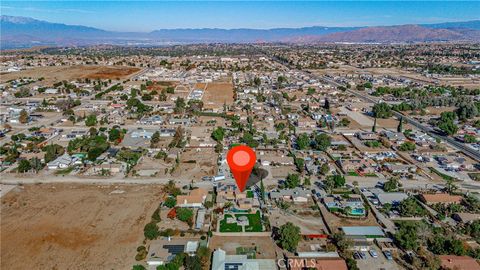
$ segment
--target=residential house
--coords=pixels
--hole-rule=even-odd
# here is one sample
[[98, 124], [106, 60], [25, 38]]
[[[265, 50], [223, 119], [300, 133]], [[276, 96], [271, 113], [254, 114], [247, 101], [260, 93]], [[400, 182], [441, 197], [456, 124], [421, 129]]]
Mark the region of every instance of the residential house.
[[213, 254], [212, 263], [212, 270], [240, 269], [257, 270], [266, 270], [277, 269], [277, 265], [274, 259], [248, 259], [247, 255], [227, 255], [225, 251], [221, 249], [217, 249]]
[[76, 158], [72, 158], [68, 153], [66, 153], [52, 161], [47, 164], [47, 168], [50, 170], [64, 169], [67, 168], [72, 165]]
[[189, 195], [178, 195], [176, 198], [178, 207], [193, 208], [202, 208], [206, 198], [208, 194], [207, 190], [200, 188], [198, 188], [191, 191], [190, 191]]
[[300, 187], [296, 187], [292, 189], [283, 189], [278, 191], [274, 191], [270, 192], [270, 197], [272, 200], [279, 201], [284, 201], [296, 203], [300, 204], [303, 203], [307, 203], [311, 197], [311, 192], [308, 190], [304, 189]]
[[378, 140], [379, 138], [378, 134], [377, 134], [373, 132], [360, 132], [356, 133], [357, 138], [363, 141], [371, 141]]
[[419, 197], [423, 202], [429, 205], [438, 204], [436, 203], [449, 204], [459, 204], [463, 201], [463, 197], [459, 195], [452, 195], [445, 193], [437, 193], [435, 194], [423, 194]]

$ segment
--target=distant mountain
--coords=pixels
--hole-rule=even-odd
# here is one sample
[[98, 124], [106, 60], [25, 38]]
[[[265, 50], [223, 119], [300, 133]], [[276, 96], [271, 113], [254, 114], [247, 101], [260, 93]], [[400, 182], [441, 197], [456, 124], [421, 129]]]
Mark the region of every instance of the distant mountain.
[[323, 42], [378, 42], [382, 43], [401, 42], [465, 41], [480, 41], [480, 21], [439, 23], [441, 24], [391, 26], [379, 27], [326, 27], [318, 26], [298, 28], [250, 29], [220, 29], [214, 28], [192, 29], [160, 29], [148, 33], [130, 32], [113, 32], [91, 27], [48, 22], [25, 17], [6, 16], [2, 15], [0, 19], [1, 25], [0, 40], [2, 49], [29, 47], [42, 45], [57, 46], [76, 46], [101, 44], [124, 45], [156, 45], [182, 43], [245, 43], [268, 42], [287, 42], [300, 43]]
[[199, 29], [167, 29], [157, 30], [150, 33], [151, 38], [156, 39], [173, 40], [183, 42], [216, 42], [239, 43], [268, 42], [279, 42], [302, 35], [324, 35], [332, 33], [343, 32], [359, 29], [359, 27], [330, 27], [314, 26], [316, 27], [292, 28], [257, 29], [213, 29], [209, 28]]
[[309, 37], [308, 39], [302, 38], [303, 42], [339, 42], [362, 43], [400, 43], [423, 42], [434, 42], [457, 41], [480, 41], [480, 31], [463, 28], [450, 28], [448, 29], [432, 28], [416, 25], [404, 25], [400, 26], [374, 27], [369, 27], [342, 33], [335, 33], [322, 36]]
[[422, 26], [430, 28], [442, 28], [446, 29], [453, 28], [455, 29], [460, 28], [466, 28], [474, 30], [480, 30], [480, 20], [473, 20], [475, 21], [457, 22], [449, 22], [434, 24], [423, 24]]
[[23, 17], [6, 16], [2, 15], [0, 19], [1, 24], [2, 36], [25, 35], [32, 36], [44, 39], [54, 39], [69, 36], [75, 36], [78, 38], [95, 38], [109, 33], [106, 31], [91, 27], [53, 23], [37, 20], [31, 18]]

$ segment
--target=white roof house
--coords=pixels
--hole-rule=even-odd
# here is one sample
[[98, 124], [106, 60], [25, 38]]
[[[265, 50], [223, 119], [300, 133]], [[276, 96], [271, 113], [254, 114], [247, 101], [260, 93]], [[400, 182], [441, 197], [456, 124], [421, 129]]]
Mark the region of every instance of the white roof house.
[[346, 227], [341, 227], [342, 231], [344, 232], [346, 236], [360, 236], [375, 237], [379, 236], [384, 237], [385, 235], [381, 227], [377, 226], [344, 226]]
[[60, 169], [64, 169], [70, 166], [73, 162], [73, 158], [69, 155], [66, 153], [52, 161], [47, 164], [48, 169], [53, 170]]
[[245, 270], [266, 270], [277, 269], [276, 261], [272, 259], [248, 259], [246, 255], [226, 255], [225, 251], [221, 249], [217, 249], [213, 254], [212, 265], [212, 270], [240, 269]]
[[400, 192], [384, 192], [386, 193], [381, 193], [375, 194], [375, 195], [380, 203], [381, 204], [383, 205], [387, 203], [392, 204], [397, 204], [404, 200], [408, 198], [408, 196], [406, 193]]

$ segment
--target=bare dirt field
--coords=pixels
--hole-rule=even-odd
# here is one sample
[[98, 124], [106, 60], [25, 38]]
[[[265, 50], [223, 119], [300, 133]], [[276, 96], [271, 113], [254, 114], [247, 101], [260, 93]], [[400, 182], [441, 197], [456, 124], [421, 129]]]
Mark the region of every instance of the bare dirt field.
[[300, 232], [305, 235], [310, 234], [322, 234], [327, 232], [326, 226], [321, 218], [318, 210], [310, 211], [310, 213], [315, 213], [310, 215], [303, 215], [288, 213], [286, 213], [280, 210], [271, 211], [269, 218], [270, 220], [270, 224], [275, 227], [279, 227], [287, 223], [287, 222], [291, 222], [300, 227]]
[[195, 181], [196, 180], [200, 181], [202, 176], [211, 176], [215, 175], [217, 166], [217, 155], [213, 148], [198, 148], [194, 149], [188, 149], [184, 152], [182, 154], [180, 158], [180, 164], [178, 168], [172, 173], [172, 176], [177, 177], [190, 178]]
[[27, 185], [16, 188], [1, 198], [1, 269], [130, 269], [135, 262], [136, 247], [140, 245], [144, 239], [143, 232], [143, 227], [157, 206], [162, 195], [161, 186], [147, 185], [143, 186], [133, 185], [102, 186], [96, 185], [61, 184], [43, 184], [41, 185]]
[[65, 80], [69, 81], [73, 80], [86, 78], [95, 79], [124, 79], [141, 70], [139, 68], [118, 66], [89, 66], [79, 65], [77, 66], [62, 66], [38, 67], [17, 72], [7, 73], [1, 74], [1, 82], [2, 82], [23, 77], [28, 77], [37, 78], [44, 77], [44, 84], [48, 85], [60, 81]]
[[276, 258], [275, 252], [276, 246], [274, 242], [271, 237], [257, 237], [235, 236], [219, 236], [215, 235], [210, 239], [209, 248], [213, 250], [220, 248], [223, 250], [225, 250], [228, 255], [235, 255], [237, 247], [252, 248], [257, 247], [257, 251], [256, 256], [257, 259], [271, 259]]
[[233, 87], [232, 83], [209, 83], [206, 88], [203, 99], [204, 104], [204, 108], [209, 109], [222, 109], [224, 104], [230, 105], [233, 104], [234, 99], [233, 98]]

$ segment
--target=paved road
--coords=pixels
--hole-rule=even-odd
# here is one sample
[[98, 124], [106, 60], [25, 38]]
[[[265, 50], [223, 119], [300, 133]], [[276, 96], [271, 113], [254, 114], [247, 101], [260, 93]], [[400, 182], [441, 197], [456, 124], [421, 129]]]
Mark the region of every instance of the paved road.
[[[52, 183], [67, 183], [90, 184], [166, 184], [168, 181], [173, 180], [180, 186], [191, 184], [191, 179], [183, 179], [171, 177], [169, 178], [149, 178], [145, 179], [137, 178], [123, 178], [119, 177], [109, 178], [93, 178], [72, 176], [68, 175], [64, 176], [40, 175], [36, 175], [21, 177], [19, 177], [15, 174], [10, 175], [6, 174], [1, 174], [0, 184], [21, 184]], [[194, 183], [195, 186], [202, 187], [209, 189], [213, 186], [211, 181], [200, 181]]]
[[[434, 133], [430, 127], [425, 126], [419, 122], [412, 118], [401, 113], [396, 111], [392, 111], [395, 116], [399, 118], [401, 117], [410, 124], [421, 130], [426, 133], [432, 137], [437, 138], [444, 141], [451, 146], [456, 149], [462, 152], [466, 155], [474, 159], [478, 162], [480, 162], [480, 152], [474, 150], [450, 137], [441, 135]], [[360, 98], [372, 103], [377, 103], [380, 101], [372, 97], [365, 93], [361, 93], [355, 90], [347, 89], [347, 93], [348, 92]], [[319, 79], [332, 84], [336, 86], [341, 86], [345, 87], [345, 85], [336, 82], [329, 78], [325, 77], [317, 77]]]
[[[476, 151], [450, 137], [437, 134], [433, 132], [432, 128], [428, 127], [424, 125], [412, 118], [401, 113], [396, 111], [392, 111], [397, 118], [402, 118], [410, 124], [421, 130], [431, 136], [431, 137], [441, 139], [454, 148], [462, 152], [466, 155], [474, 159], [478, 162], [480, 162], [480, 152]], [[351, 90], [347, 90], [348, 92], [357, 96], [363, 99], [376, 104], [378, 100], [371, 97], [367, 96], [367, 94], [360, 93], [357, 91]]]

